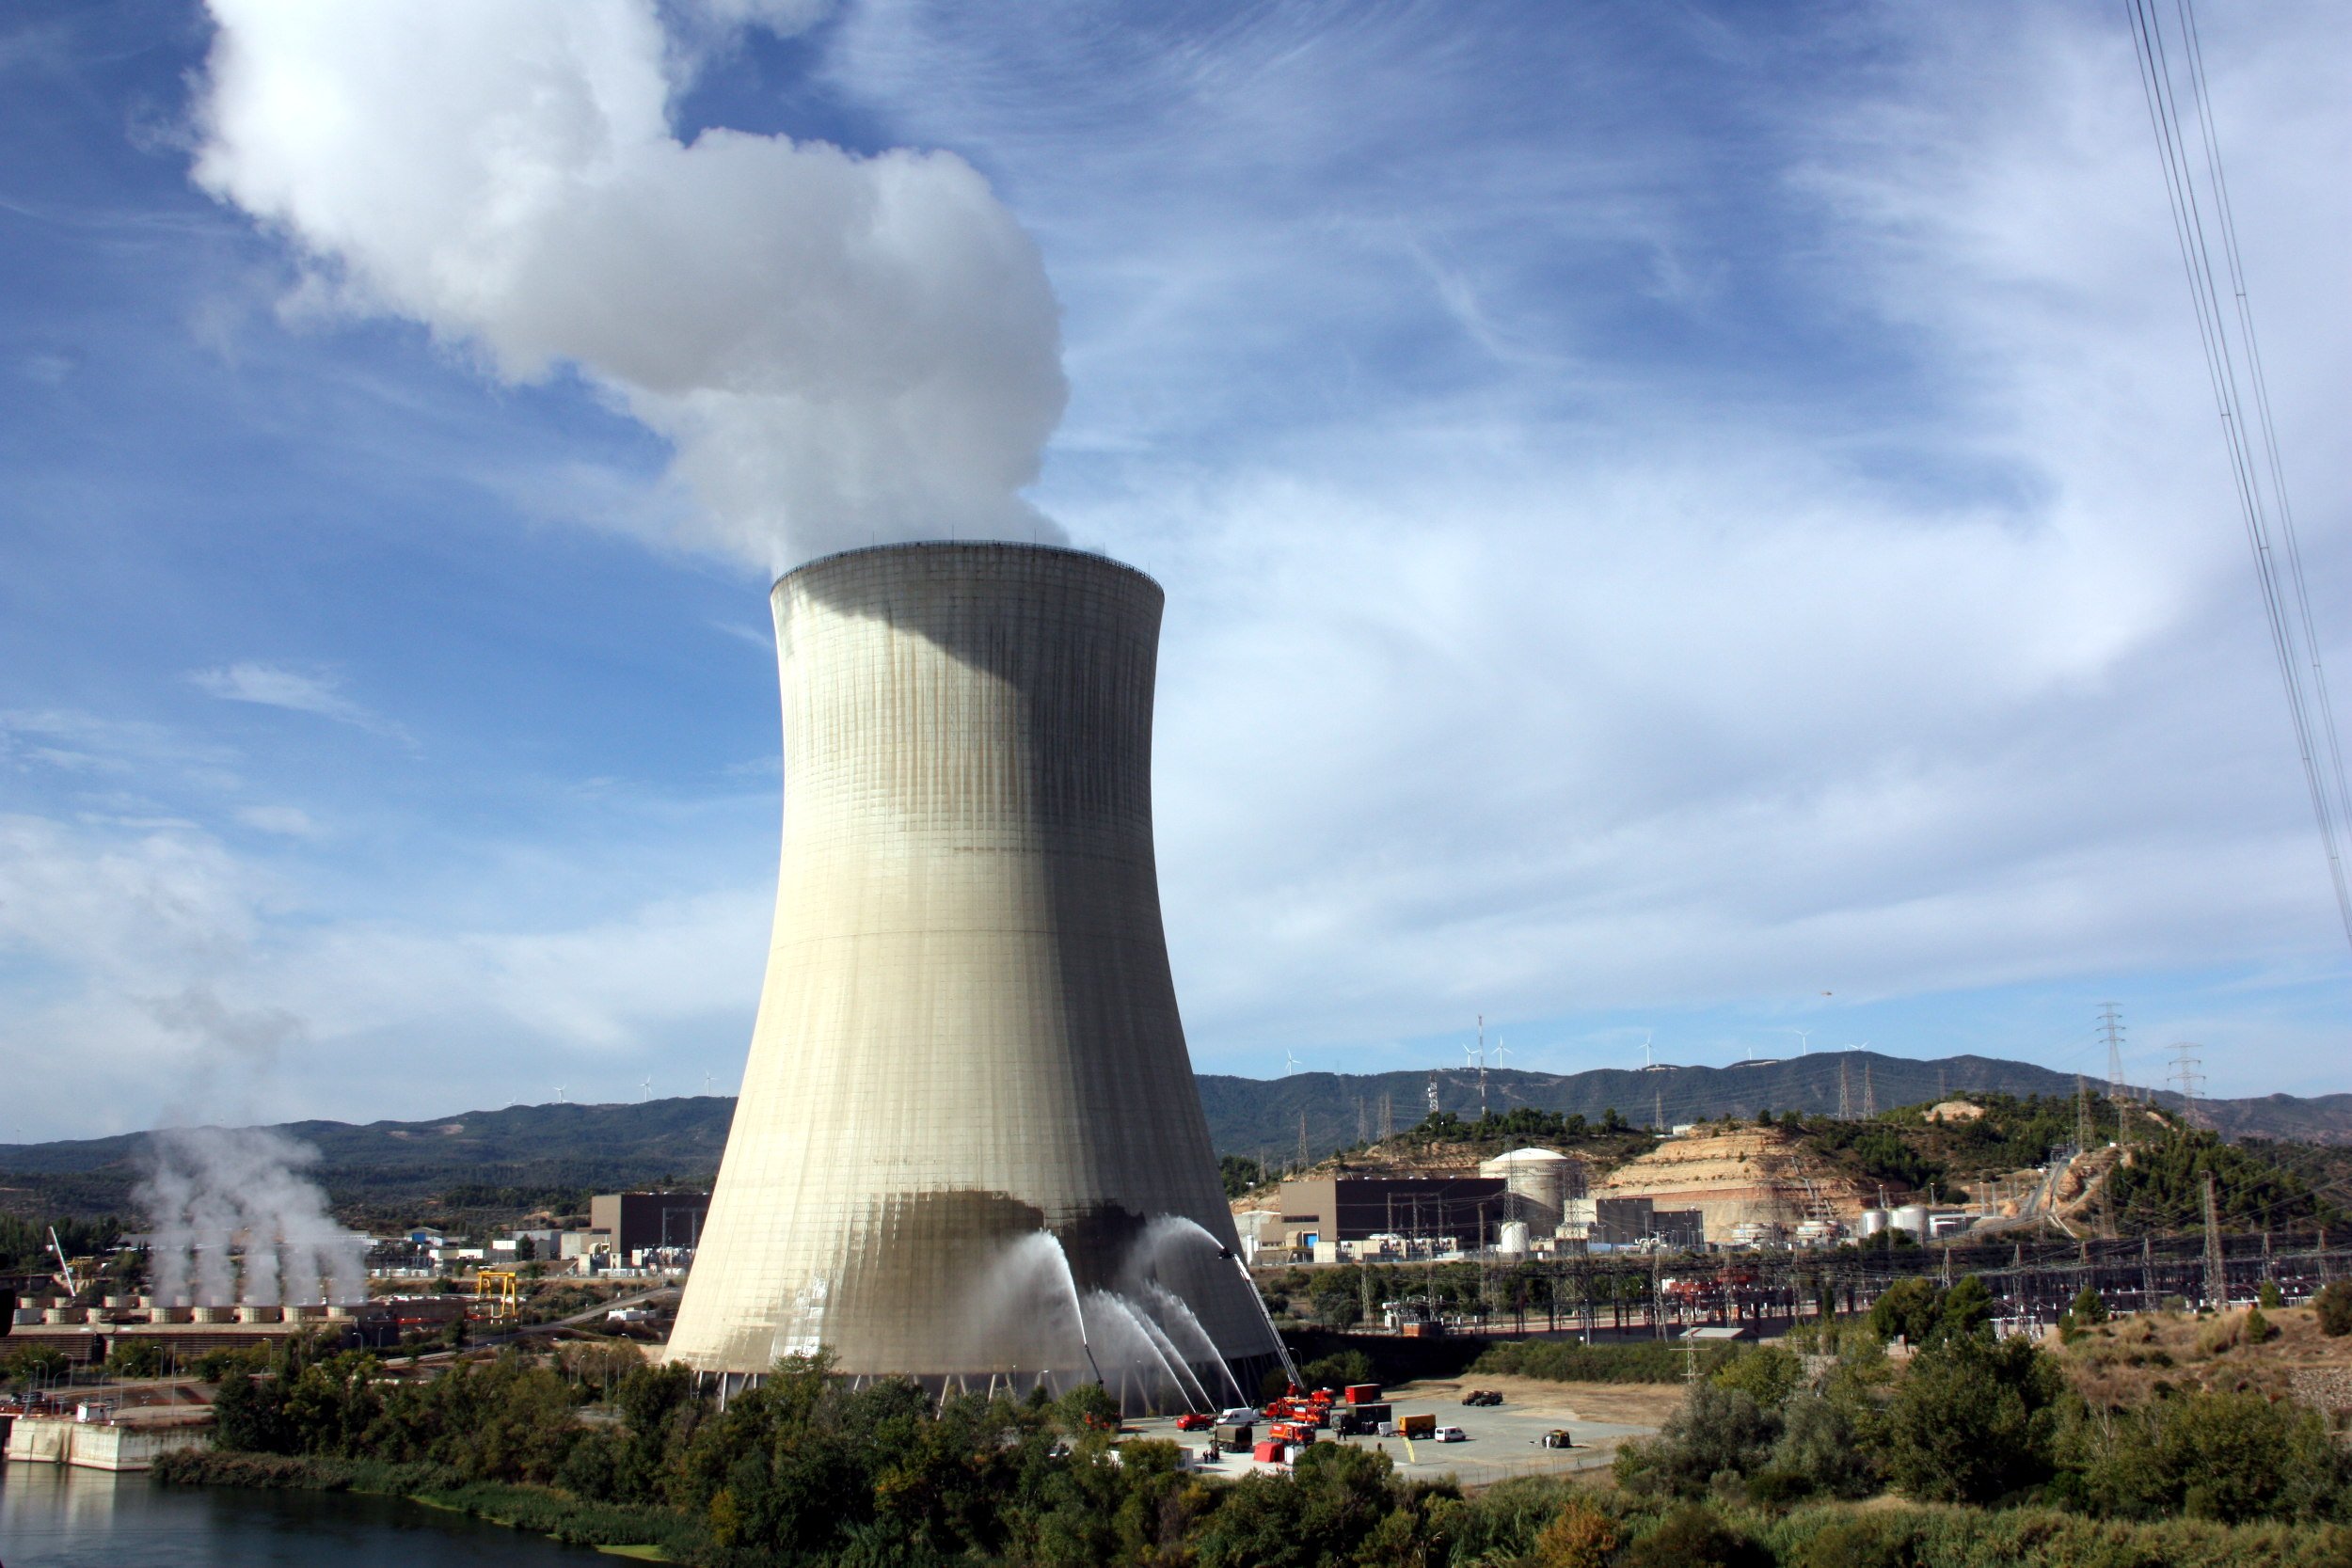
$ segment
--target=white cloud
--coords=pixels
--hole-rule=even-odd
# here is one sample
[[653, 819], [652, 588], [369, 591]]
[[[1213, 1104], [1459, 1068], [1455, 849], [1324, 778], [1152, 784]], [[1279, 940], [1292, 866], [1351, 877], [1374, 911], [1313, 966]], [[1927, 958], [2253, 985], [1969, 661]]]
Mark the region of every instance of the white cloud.
[[217, 698], [310, 714], [413, 745], [405, 730], [346, 696], [335, 676], [257, 662], [240, 662], [227, 666], [190, 673], [189, 678], [199, 689]]
[[298, 807], [278, 805], [249, 807], [239, 810], [236, 815], [239, 821], [261, 832], [299, 839], [312, 839], [321, 836], [321, 829], [309, 814]]
[[[388, 0], [326, 8], [277, 0], [214, 0], [218, 31], [204, 82], [198, 182], [288, 236], [311, 264], [310, 299], [418, 320], [515, 381], [574, 364], [676, 448], [675, 472], [703, 503], [677, 536], [767, 567], [874, 537], [1058, 536], [1016, 493], [1031, 483], [1064, 401], [1057, 309], [1035, 246], [970, 166], [952, 154], [898, 150], [862, 158], [827, 145], [713, 129], [683, 144], [668, 120], [679, 61], [652, 0]], [[818, 9], [773, 0], [711, 0], [705, 20], [791, 29]]]

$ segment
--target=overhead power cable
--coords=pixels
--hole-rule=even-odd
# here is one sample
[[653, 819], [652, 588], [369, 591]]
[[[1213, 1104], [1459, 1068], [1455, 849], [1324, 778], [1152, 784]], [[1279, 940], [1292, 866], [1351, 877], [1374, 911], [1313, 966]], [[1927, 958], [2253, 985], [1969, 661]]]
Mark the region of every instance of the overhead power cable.
[[[2218, 142], [2192, 0], [2172, 0], [2176, 43], [2169, 49], [2158, 0], [2126, 0], [2145, 93], [2247, 535], [2311, 799], [2347, 942], [2352, 943], [2352, 885], [2348, 885], [2343, 845], [2352, 833], [2352, 799], [2310, 603]], [[2218, 246], [2231, 303], [2226, 309], [2213, 255]], [[2205, 175], [2201, 193], [2195, 167], [2201, 162]], [[2195, 147], [2184, 124], [2195, 122]]]

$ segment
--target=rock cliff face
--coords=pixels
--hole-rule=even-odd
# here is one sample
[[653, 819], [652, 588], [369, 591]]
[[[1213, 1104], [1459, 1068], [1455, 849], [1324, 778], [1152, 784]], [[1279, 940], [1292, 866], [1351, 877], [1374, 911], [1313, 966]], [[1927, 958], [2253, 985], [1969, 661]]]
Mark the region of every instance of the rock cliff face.
[[1657, 1209], [1699, 1209], [1706, 1237], [1710, 1242], [1729, 1239], [1734, 1227], [1750, 1222], [1791, 1227], [1809, 1218], [1836, 1218], [1849, 1224], [1875, 1197], [1848, 1178], [1835, 1176], [1804, 1156], [1795, 1137], [1775, 1128], [1734, 1127], [1704, 1129], [1690, 1136], [1671, 1139], [1650, 1153], [1620, 1165], [1593, 1189], [1597, 1196], [1650, 1198]]

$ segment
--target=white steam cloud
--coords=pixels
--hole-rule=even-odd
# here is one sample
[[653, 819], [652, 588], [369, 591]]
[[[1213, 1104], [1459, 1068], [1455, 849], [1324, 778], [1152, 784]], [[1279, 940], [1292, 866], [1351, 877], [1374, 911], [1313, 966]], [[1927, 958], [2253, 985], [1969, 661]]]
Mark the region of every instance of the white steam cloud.
[[[652, 0], [209, 0], [218, 30], [199, 100], [197, 182], [285, 234], [306, 259], [316, 291], [344, 308], [412, 318], [516, 382], [572, 365], [674, 446], [674, 471], [699, 501], [679, 540], [773, 569], [826, 549], [920, 536], [1060, 537], [1017, 493], [1031, 482], [1065, 404], [1057, 310], [1038, 250], [977, 171], [950, 152], [896, 150], [863, 158], [828, 145], [715, 129], [681, 142], [669, 118], [692, 52], [667, 35]], [[704, 4], [698, 25], [794, 25], [807, 8]]]
[[[134, 1195], [152, 1227], [150, 1265], [153, 1294], [165, 1305], [218, 1306], [358, 1301], [365, 1296], [365, 1241], [332, 1219], [324, 1191], [303, 1172], [319, 1160], [317, 1149], [268, 1128], [182, 1127], [156, 1132], [148, 1152], [150, 1171]], [[269, 1072], [282, 1048], [308, 1034], [301, 1018], [278, 1008], [241, 1009], [225, 1004], [211, 986], [199, 983], [147, 1005], [157, 1022], [197, 1043], [193, 1093], [216, 1098], [222, 1078], [249, 1079]]]
[[299, 1171], [318, 1160], [317, 1150], [269, 1129], [168, 1129], [154, 1134], [153, 1171], [135, 1193], [154, 1229], [150, 1258], [153, 1291], [159, 1303], [207, 1306], [353, 1302], [365, 1298], [364, 1241], [334, 1222], [320, 1188]]

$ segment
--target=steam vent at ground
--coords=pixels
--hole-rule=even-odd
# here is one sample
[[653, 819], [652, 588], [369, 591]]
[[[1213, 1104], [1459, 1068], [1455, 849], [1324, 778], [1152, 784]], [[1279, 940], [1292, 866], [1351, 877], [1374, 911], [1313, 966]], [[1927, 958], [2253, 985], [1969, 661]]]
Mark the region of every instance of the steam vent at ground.
[[746, 1076], [669, 1357], [732, 1381], [823, 1346], [848, 1374], [914, 1375], [931, 1387], [1056, 1389], [1100, 1378], [1134, 1408], [1228, 1403], [1280, 1354], [1244, 1270], [1194, 1085], [1166, 952], [1153, 853], [1149, 767], [1161, 590], [1136, 570], [1073, 549], [991, 543], [892, 546], [831, 556], [787, 574], [771, 592], [782, 687], [786, 788], [782, 857], [772, 944]]

